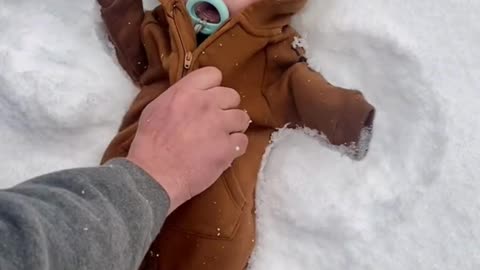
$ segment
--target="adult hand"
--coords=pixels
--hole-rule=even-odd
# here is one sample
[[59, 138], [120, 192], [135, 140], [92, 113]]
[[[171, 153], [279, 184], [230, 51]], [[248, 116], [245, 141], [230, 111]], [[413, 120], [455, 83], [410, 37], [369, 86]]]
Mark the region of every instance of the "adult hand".
[[136, 136], [131, 146], [127, 159], [135, 163], [151, 175], [168, 193], [171, 201], [170, 212], [191, 198], [207, 189], [230, 165], [234, 159], [244, 154], [248, 143], [248, 138], [244, 133], [251, 122], [247, 112], [235, 108], [240, 104], [240, 97], [236, 91], [229, 88], [221, 87], [222, 75], [218, 69], [211, 67], [207, 67], [191, 73], [175, 84], [146, 107], [141, 116]]

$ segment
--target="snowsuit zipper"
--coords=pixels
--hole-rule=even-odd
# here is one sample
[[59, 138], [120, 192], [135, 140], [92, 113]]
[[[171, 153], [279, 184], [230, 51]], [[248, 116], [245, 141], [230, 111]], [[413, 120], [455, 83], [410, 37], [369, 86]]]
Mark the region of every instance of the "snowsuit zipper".
[[173, 13], [172, 11], [173, 22], [175, 26], [176, 32], [180, 45], [179, 52], [181, 48], [182, 53], [183, 51], [184, 57], [183, 62], [183, 66], [181, 66], [180, 77], [179, 79], [183, 78], [186, 74], [190, 68], [192, 63], [192, 53], [186, 49], [182, 38], [181, 32], [178, 26], [177, 17], [177, 13], [180, 12], [180, 16], [184, 17], [181, 10], [178, 6], [178, 2], [174, 2], [176, 3], [173, 3]]
[[[209, 37], [193, 51], [187, 50], [183, 41], [181, 32], [178, 26], [177, 16], [181, 16], [181, 19], [185, 19], [182, 12], [178, 2], [173, 3], [173, 19], [177, 33], [180, 45], [181, 49], [184, 54], [183, 61], [183, 66], [181, 72], [178, 72], [181, 74], [179, 79], [183, 78], [189, 71], [203, 49], [207, 47], [215, 40], [225, 32], [229, 30], [234, 24], [230, 20], [221, 28], [215, 33]], [[179, 12], [181, 14], [176, 14]]]
[[185, 55], [184, 64], [184, 66], [183, 66], [185, 70], [189, 70], [191, 66], [193, 60], [193, 56], [192, 52], [188, 51], [187, 51]]

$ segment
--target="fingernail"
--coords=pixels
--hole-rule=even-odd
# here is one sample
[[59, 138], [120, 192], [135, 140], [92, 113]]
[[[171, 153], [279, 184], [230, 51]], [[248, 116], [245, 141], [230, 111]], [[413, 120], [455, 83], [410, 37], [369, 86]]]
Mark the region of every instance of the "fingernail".
[[235, 150], [238, 151], [240, 151], [240, 147], [238, 146], [236, 146]]

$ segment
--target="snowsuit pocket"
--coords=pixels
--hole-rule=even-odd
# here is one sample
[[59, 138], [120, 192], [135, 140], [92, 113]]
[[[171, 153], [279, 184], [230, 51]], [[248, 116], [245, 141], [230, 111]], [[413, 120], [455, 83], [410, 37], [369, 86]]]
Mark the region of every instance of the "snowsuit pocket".
[[165, 229], [169, 229], [178, 230], [204, 238], [223, 239], [231, 239], [235, 236], [246, 201], [239, 185], [231, 170], [228, 170], [219, 178], [215, 184], [205, 191], [180, 207], [170, 215], [166, 222]]

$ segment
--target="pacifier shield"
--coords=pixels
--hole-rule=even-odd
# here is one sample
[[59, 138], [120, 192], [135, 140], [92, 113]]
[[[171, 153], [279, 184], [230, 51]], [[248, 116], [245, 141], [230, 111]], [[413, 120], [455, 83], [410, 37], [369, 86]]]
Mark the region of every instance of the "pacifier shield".
[[225, 3], [221, 0], [187, 0], [187, 10], [192, 20], [194, 27], [196, 33], [202, 33], [206, 35], [211, 35], [224, 25], [228, 20], [230, 16], [228, 8]]

